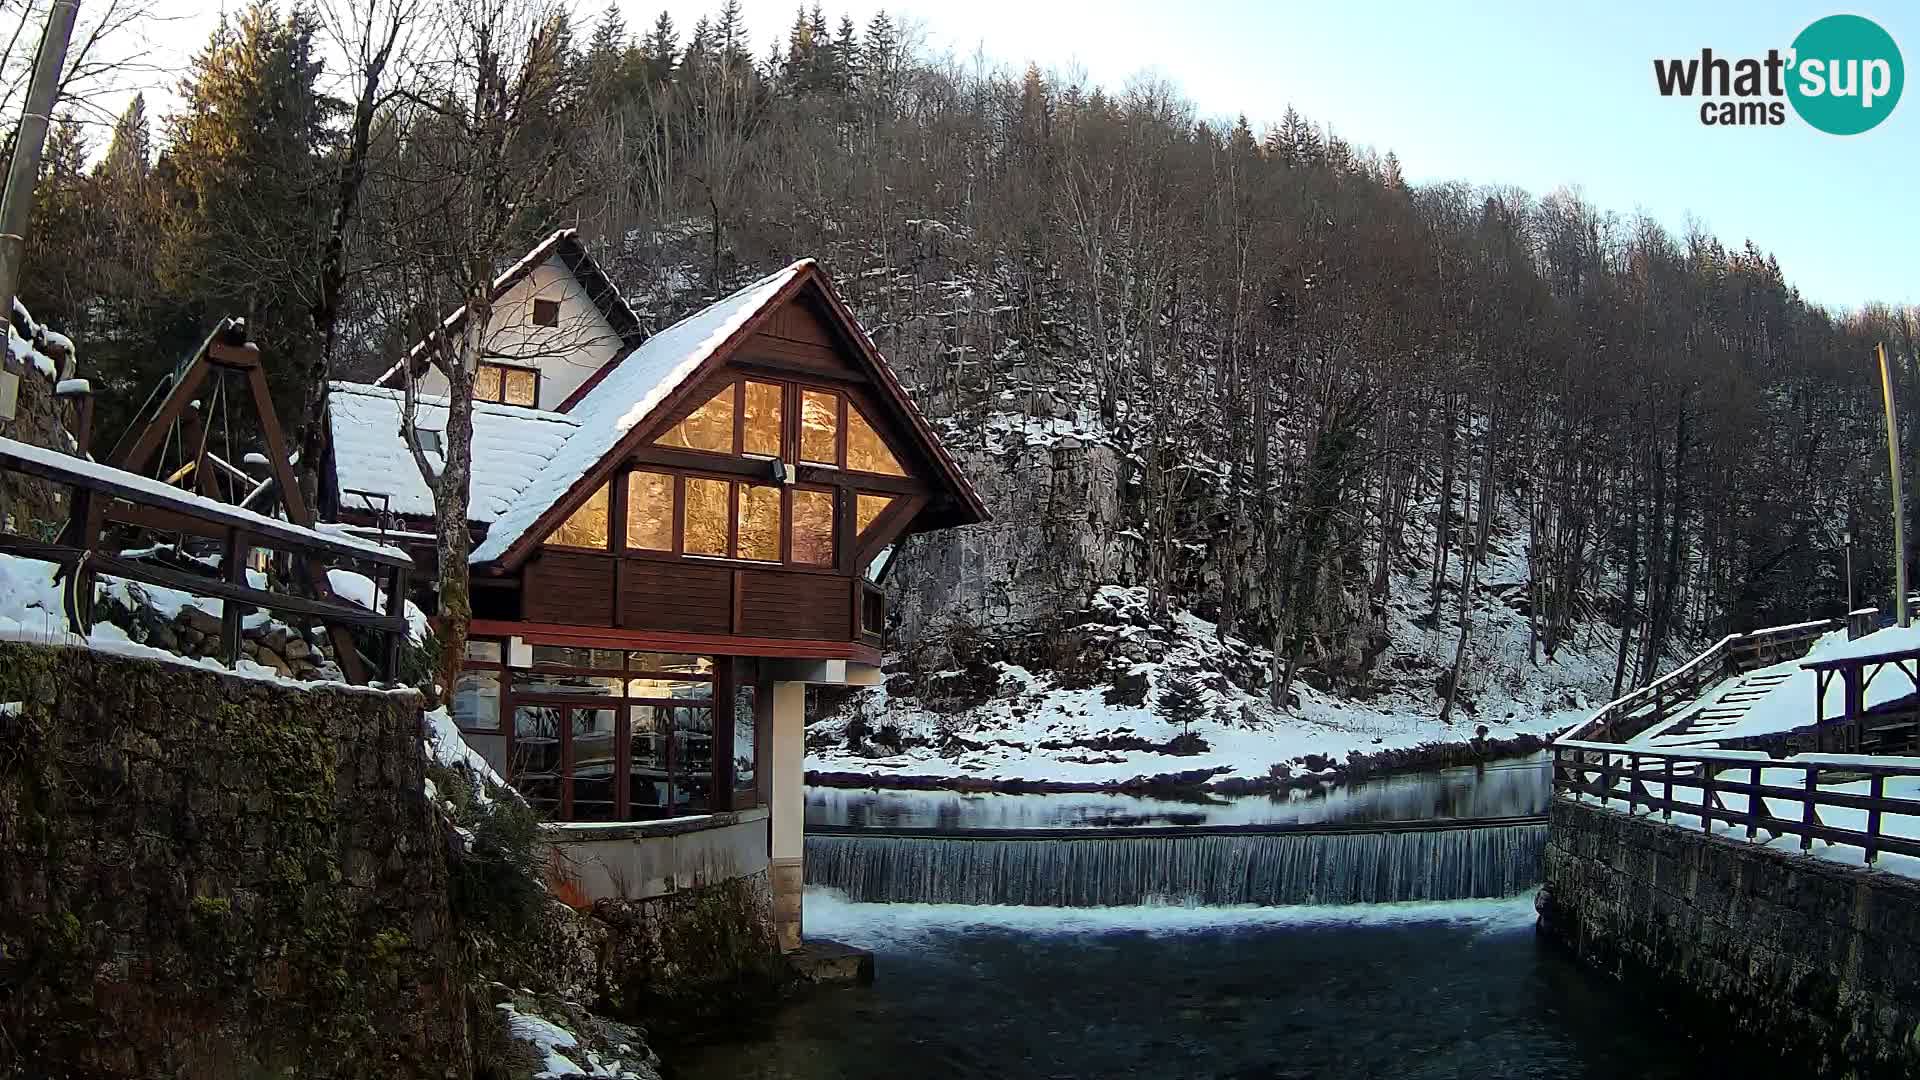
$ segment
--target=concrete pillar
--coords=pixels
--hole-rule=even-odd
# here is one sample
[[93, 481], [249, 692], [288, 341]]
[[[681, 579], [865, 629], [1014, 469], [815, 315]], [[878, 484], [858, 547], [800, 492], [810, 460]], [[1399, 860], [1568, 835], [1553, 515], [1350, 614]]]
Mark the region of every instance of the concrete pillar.
[[770, 878], [775, 929], [782, 951], [794, 951], [801, 945], [804, 868], [804, 738], [805, 682], [780, 681], [772, 684], [771, 841]]

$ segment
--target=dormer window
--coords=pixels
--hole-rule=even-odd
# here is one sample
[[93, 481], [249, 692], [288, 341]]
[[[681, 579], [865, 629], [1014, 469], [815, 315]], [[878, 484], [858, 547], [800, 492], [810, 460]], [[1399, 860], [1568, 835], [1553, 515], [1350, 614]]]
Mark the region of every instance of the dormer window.
[[531, 320], [534, 325], [544, 327], [558, 327], [560, 318], [560, 301], [555, 298], [535, 298], [531, 305]]
[[476, 367], [473, 383], [473, 399], [478, 402], [536, 407], [538, 399], [539, 373], [535, 370], [481, 361]]

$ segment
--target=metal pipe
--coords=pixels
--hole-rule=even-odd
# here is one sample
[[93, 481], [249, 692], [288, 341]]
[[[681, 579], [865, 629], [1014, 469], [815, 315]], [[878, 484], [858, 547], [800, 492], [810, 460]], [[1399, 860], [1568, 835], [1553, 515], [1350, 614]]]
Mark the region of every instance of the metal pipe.
[[48, 126], [59, 88], [59, 79], [77, 13], [78, 0], [55, 0], [48, 15], [25, 101], [3, 194], [0, 198], [0, 309], [10, 321], [24, 255], [25, 233], [32, 210], [34, 189]]

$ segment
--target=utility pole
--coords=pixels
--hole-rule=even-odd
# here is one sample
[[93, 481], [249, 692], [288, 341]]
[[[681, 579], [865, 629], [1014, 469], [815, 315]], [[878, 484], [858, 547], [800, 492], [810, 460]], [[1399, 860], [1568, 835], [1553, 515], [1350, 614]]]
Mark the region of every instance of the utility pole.
[[1883, 343], [1877, 349], [1883, 391], [1889, 455], [1894, 533], [1896, 595], [1896, 625], [1904, 628], [1909, 625], [1908, 596], [1907, 550], [1904, 538], [1904, 513], [1900, 447], [1889, 365]]
[[54, 0], [43, 32], [16, 137], [3, 195], [0, 195], [0, 312], [10, 321], [24, 255], [25, 237], [43, 145], [59, 86], [59, 79], [77, 13], [78, 0]]

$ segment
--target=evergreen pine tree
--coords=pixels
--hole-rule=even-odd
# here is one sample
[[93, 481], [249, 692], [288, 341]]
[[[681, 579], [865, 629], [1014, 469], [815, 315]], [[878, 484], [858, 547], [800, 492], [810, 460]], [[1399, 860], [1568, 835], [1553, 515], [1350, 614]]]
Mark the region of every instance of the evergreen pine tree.
[[1206, 711], [1204, 692], [1199, 682], [1190, 676], [1179, 675], [1171, 678], [1156, 699], [1155, 704], [1160, 715], [1172, 723], [1177, 723], [1181, 726], [1183, 739], [1188, 735], [1191, 723], [1203, 717]]
[[663, 9], [657, 16], [652, 28], [647, 35], [641, 49], [646, 67], [646, 73], [649, 79], [655, 82], [664, 82], [671, 78], [674, 70], [678, 48], [678, 34], [670, 14]]

